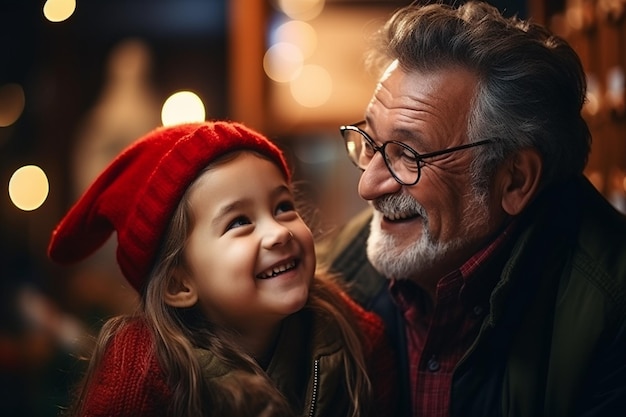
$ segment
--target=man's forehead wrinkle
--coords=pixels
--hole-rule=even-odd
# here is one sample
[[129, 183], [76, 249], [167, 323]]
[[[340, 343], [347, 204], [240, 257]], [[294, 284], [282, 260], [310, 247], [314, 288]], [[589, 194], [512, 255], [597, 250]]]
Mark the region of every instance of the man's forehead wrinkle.
[[379, 103], [386, 111], [394, 113], [399, 113], [398, 117], [400, 122], [401, 120], [410, 121], [413, 117], [420, 118], [425, 114], [441, 119], [443, 117], [438, 117], [435, 104], [437, 100], [430, 100], [430, 94], [425, 97], [423, 95], [417, 96], [409, 94], [405, 94], [394, 97], [383, 84], [377, 91], [375, 97], [375, 101]]

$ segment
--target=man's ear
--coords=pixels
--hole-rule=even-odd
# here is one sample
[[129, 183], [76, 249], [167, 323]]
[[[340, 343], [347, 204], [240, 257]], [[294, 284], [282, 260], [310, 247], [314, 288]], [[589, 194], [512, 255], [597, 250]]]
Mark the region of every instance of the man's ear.
[[178, 269], [174, 272], [174, 276], [171, 279], [164, 296], [165, 300], [164, 300], [167, 305], [178, 308], [186, 308], [194, 306], [198, 300], [198, 297], [196, 289], [192, 282], [184, 271]]
[[503, 210], [508, 214], [512, 216], [518, 215], [526, 208], [537, 193], [540, 186], [543, 162], [541, 156], [537, 150], [533, 148], [526, 148], [519, 151], [508, 161], [500, 174], [500, 183], [502, 199], [501, 202]]

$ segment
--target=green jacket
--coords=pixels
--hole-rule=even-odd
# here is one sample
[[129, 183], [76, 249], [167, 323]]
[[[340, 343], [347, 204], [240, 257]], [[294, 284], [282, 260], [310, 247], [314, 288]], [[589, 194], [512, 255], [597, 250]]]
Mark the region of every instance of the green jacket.
[[[285, 319], [267, 373], [287, 399], [294, 410], [303, 416], [331, 417], [348, 415], [348, 400], [346, 395], [343, 359], [347, 353], [337, 325], [334, 320], [320, 313], [314, 313], [308, 307]], [[173, 398], [173, 387], [157, 356], [153, 335], [143, 319], [138, 318], [128, 321], [108, 342], [105, 351], [86, 390], [84, 400], [81, 405], [80, 416], [99, 417], [149, 417], [168, 416]], [[395, 417], [395, 367], [381, 319], [372, 312], [366, 312], [346, 297], [347, 307], [355, 314], [356, 324], [365, 336], [364, 353], [367, 369], [372, 380], [372, 416]], [[202, 368], [203, 377], [208, 385], [230, 382], [232, 387], [247, 383], [243, 388], [245, 405], [251, 410], [259, 409], [263, 403], [250, 378], [239, 378], [242, 371], [228, 365], [208, 350], [196, 349], [195, 353]], [[226, 410], [223, 415], [232, 415], [232, 410]], [[206, 404], [210, 407], [220, 407], [214, 404]]]
[[[349, 415], [349, 399], [345, 386], [344, 358], [348, 354], [343, 343], [343, 338], [336, 323], [319, 315], [314, 316], [310, 310], [305, 309], [285, 319], [273, 356], [266, 370], [267, 374], [275, 383], [280, 391], [285, 395], [291, 406], [300, 416], [345, 417]], [[395, 416], [393, 392], [385, 393], [379, 391], [384, 387], [393, 386], [395, 379], [384, 374], [393, 364], [383, 326], [379, 318], [371, 313], [365, 313], [370, 317], [358, 321], [365, 335], [373, 342], [365, 348], [365, 355], [370, 375], [376, 379], [372, 384], [381, 389], [374, 388], [373, 407], [373, 416]], [[209, 351], [196, 348], [196, 353], [203, 370], [203, 376], [207, 382], [222, 382], [228, 378], [237, 378], [235, 369], [228, 366]]]
[[[455, 371], [451, 397], [451, 415], [456, 416], [557, 417], [626, 415], [626, 218], [613, 209], [585, 178], [546, 190], [519, 221], [518, 233], [490, 298], [490, 312], [485, 318], [478, 336]], [[321, 261], [330, 264], [352, 284], [354, 298], [367, 308], [378, 312], [385, 321], [398, 353], [402, 374], [400, 395], [402, 399], [404, 414], [408, 416], [408, 380], [402, 318], [389, 297], [385, 280], [378, 275], [367, 261], [364, 249], [369, 230], [367, 214], [361, 214], [327, 246], [320, 246]]]

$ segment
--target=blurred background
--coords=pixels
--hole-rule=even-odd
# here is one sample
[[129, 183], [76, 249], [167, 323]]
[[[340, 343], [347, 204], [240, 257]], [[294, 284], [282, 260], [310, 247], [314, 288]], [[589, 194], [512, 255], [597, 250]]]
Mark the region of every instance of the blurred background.
[[[285, 150], [310, 207], [317, 213], [315, 228], [320, 234], [333, 230], [365, 206], [356, 193], [357, 172], [345, 156], [337, 126], [359, 120], [372, 92], [376, 78], [362, 67], [367, 37], [397, 8], [411, 1], [339, 0], [0, 0], [0, 183], [3, 189], [0, 201], [0, 400], [4, 416], [54, 416], [67, 402], [69, 389], [82, 369], [77, 359], [81, 352], [83, 335], [95, 334], [104, 318], [134, 309], [137, 300], [115, 267], [113, 239], [89, 260], [68, 268], [50, 264], [45, 253], [51, 230], [82, 191], [124, 146], [158, 125], [193, 119], [233, 119], [264, 132]], [[584, 62], [589, 84], [588, 102], [584, 111], [595, 138], [586, 175], [617, 208], [626, 212], [626, 122], [624, 69], [626, 65], [626, 0], [517, 0], [490, 2], [508, 15], [517, 15], [544, 23], [572, 43]]]

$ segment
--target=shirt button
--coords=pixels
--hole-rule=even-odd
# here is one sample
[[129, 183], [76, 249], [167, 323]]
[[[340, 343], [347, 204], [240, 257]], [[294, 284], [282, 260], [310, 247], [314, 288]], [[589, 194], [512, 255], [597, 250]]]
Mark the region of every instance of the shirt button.
[[477, 305], [473, 307], [473, 313], [476, 317], [480, 317], [483, 313], [483, 307], [479, 305]]
[[431, 372], [437, 372], [440, 368], [440, 364], [436, 359], [434, 356], [430, 358], [427, 364], [427, 369]]

